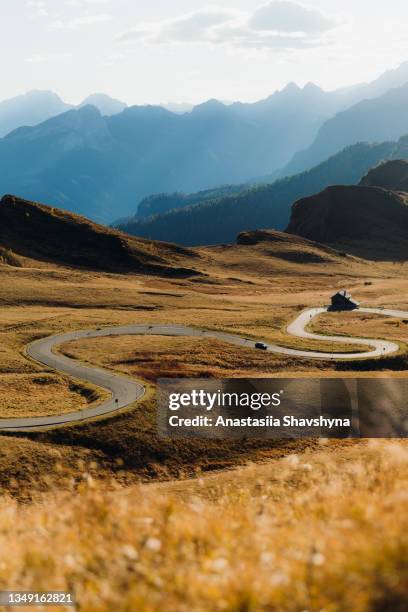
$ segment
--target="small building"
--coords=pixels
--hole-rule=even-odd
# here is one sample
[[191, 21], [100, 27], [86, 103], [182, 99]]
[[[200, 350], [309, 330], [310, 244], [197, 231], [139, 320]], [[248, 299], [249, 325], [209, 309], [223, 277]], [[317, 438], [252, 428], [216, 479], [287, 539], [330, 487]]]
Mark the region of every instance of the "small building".
[[330, 310], [353, 310], [358, 308], [359, 304], [357, 301], [353, 300], [351, 294], [345, 290], [341, 290], [332, 296], [331, 301], [331, 305]]

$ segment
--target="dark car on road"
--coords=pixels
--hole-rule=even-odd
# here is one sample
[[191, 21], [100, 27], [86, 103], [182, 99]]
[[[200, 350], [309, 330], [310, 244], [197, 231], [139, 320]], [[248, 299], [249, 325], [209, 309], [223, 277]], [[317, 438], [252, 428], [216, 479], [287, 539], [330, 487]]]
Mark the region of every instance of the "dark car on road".
[[258, 342], [255, 344], [255, 348], [258, 349], [263, 350], [267, 350], [267, 345], [261, 342]]

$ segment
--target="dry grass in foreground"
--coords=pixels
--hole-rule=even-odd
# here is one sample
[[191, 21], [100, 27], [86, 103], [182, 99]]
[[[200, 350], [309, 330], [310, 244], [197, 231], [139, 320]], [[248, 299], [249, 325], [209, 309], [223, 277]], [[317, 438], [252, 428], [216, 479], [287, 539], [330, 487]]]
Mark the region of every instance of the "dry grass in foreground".
[[345, 443], [341, 448], [328, 446], [313, 454], [295, 455], [260, 466], [253, 466], [211, 478], [172, 484], [133, 487], [106, 492], [85, 474], [82, 489], [76, 494], [60, 493], [24, 507], [8, 499], [3, 499], [0, 506], [0, 547], [8, 552], [0, 564], [0, 589], [75, 589], [81, 610], [92, 611], [118, 610], [271, 611], [405, 611], [408, 593], [408, 446], [403, 442]]

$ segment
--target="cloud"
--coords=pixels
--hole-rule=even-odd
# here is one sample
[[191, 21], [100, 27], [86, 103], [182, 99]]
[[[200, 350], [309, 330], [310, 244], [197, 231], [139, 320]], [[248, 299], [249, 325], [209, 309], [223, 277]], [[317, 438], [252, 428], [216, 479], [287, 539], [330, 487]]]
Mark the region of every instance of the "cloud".
[[113, 66], [127, 59], [128, 55], [121, 53], [111, 53], [106, 59], [103, 63], [104, 66], [109, 67]]
[[49, 15], [47, 8], [46, 2], [43, 0], [28, 0], [25, 4], [25, 6], [29, 8], [31, 12], [31, 17], [35, 18], [38, 17], [45, 17]]
[[238, 48], [251, 48], [255, 49], [270, 48], [285, 50], [314, 47], [324, 43], [324, 36], [327, 31], [337, 25], [335, 21], [329, 18], [322, 13], [288, 0], [275, 0], [259, 7], [250, 13], [237, 10], [229, 10], [218, 8], [197, 11], [169, 20], [144, 23], [119, 34], [117, 38], [118, 43], [129, 44], [133, 42], [142, 42], [148, 44], [192, 44], [223, 45]]
[[117, 39], [122, 42], [130, 42], [136, 40], [144, 40], [155, 43], [192, 42], [196, 42], [205, 40], [212, 37], [215, 27], [232, 22], [236, 19], [236, 13], [231, 11], [212, 9], [204, 11], [198, 11], [170, 20], [165, 20], [156, 22], [144, 23], [120, 34]]
[[171, 42], [175, 40], [181, 42], [193, 42], [204, 36], [210, 36], [215, 30], [216, 26], [230, 22], [234, 19], [234, 14], [226, 11], [217, 11], [199, 11], [180, 18], [166, 23], [158, 34], [157, 40], [164, 42]]
[[82, 10], [82, 13], [76, 19], [71, 16], [65, 18], [61, 11], [55, 12], [55, 5], [49, 0], [26, 0], [25, 5], [30, 11], [31, 18], [44, 17], [48, 17], [52, 28], [61, 29], [75, 29], [84, 25], [88, 25], [113, 19], [111, 15], [103, 14], [95, 15], [89, 14], [89, 11], [96, 10], [111, 3], [111, 0], [64, 0], [63, 5], [69, 10]]
[[332, 28], [336, 25], [335, 21], [329, 18], [319, 11], [305, 7], [299, 4], [286, 0], [276, 0], [258, 8], [253, 14], [249, 21], [249, 26], [255, 30], [265, 30], [274, 31], [282, 33], [291, 33], [298, 32], [314, 34], [324, 32]]
[[105, 5], [109, 4], [112, 0], [65, 0], [64, 3], [66, 6], [73, 7], [83, 7], [87, 5]]
[[98, 23], [106, 22], [112, 20], [112, 15], [108, 14], [99, 14], [95, 15], [89, 15], [80, 17], [73, 19], [70, 23], [71, 27], [80, 27], [84, 25], [92, 25]]
[[64, 20], [58, 19], [50, 24], [50, 27], [54, 29], [71, 29], [75, 30], [80, 28], [84, 26], [94, 25], [110, 21], [112, 20], [112, 15], [108, 14], [97, 14], [95, 15], [87, 15], [80, 17], [75, 18], [68, 20]]
[[50, 55], [35, 54], [27, 58], [26, 61], [30, 63], [46, 63], [52, 61], [56, 61], [72, 57], [72, 53], [61, 53], [57, 54], [48, 54]]

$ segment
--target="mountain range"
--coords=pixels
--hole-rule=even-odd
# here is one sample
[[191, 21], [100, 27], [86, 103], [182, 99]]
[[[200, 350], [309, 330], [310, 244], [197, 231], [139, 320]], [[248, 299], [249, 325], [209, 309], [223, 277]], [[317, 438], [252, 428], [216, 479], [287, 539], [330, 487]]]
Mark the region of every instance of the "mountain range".
[[102, 115], [112, 115], [123, 111], [127, 105], [104, 94], [92, 94], [77, 106], [65, 103], [58, 95], [50, 91], [33, 90], [25, 94], [0, 102], [0, 137], [4, 136], [16, 129], [25, 126], [35, 126], [49, 119], [72, 109], [81, 107], [91, 104], [98, 108]]
[[227, 107], [216, 101], [210, 101], [197, 107], [190, 113], [178, 115], [159, 107], [131, 107], [112, 117], [102, 116], [94, 106], [87, 106], [62, 114], [36, 126], [19, 128], [0, 140], [0, 192], [10, 192], [80, 213], [103, 222], [108, 222], [132, 212], [140, 199], [155, 192], [181, 190], [194, 191], [225, 183], [241, 183], [243, 178], [264, 173], [278, 164], [286, 149], [286, 158], [311, 136], [313, 105], [305, 109], [301, 120], [299, 111], [303, 106], [299, 96], [298, 122], [292, 120], [288, 102], [283, 99], [281, 110], [286, 109], [286, 125], [280, 112], [267, 112], [263, 105]]
[[[241, 183], [253, 176], [265, 174], [287, 162], [295, 152], [311, 142], [323, 120], [333, 112], [333, 96], [310, 84], [301, 89], [292, 84], [265, 100], [252, 104], [237, 103], [227, 106], [216, 100], [210, 100], [194, 108], [190, 113], [177, 114], [155, 106], [130, 107], [112, 116], [103, 116], [94, 108], [92, 113], [89, 106], [71, 110], [30, 128], [24, 127], [8, 134], [0, 143], [0, 150], [11, 160], [18, 172], [16, 177], [0, 172], [0, 191], [17, 193], [23, 197], [44, 201], [106, 222], [132, 212], [140, 199], [158, 191], [199, 190], [226, 183]], [[45, 154], [41, 163], [37, 158], [42, 150], [54, 152], [50, 160]], [[14, 155], [26, 162], [23, 166], [13, 162]], [[29, 153], [36, 149], [36, 157], [33, 161]]]
[[312, 145], [305, 150], [296, 154], [291, 162], [283, 168], [282, 175], [288, 175], [308, 169], [345, 147], [358, 141], [374, 141], [395, 140], [404, 133], [408, 133], [408, 83], [399, 88], [394, 88], [378, 98], [363, 101], [336, 115], [324, 123]]
[[[35, 125], [18, 127], [0, 140], [0, 192], [12, 193], [85, 215], [95, 220], [106, 223], [135, 214], [139, 202], [152, 194], [160, 194], [141, 207], [143, 216], [210, 201], [212, 215], [219, 209], [213, 202], [227, 195], [237, 199], [238, 205], [232, 214], [238, 217], [230, 227], [230, 218], [214, 231], [210, 217], [201, 228], [193, 228], [191, 234], [184, 233], [183, 241], [211, 240], [220, 235], [229, 239], [249, 222], [252, 227], [261, 220], [273, 221], [274, 227], [283, 228], [287, 220], [291, 196], [301, 197], [329, 184], [331, 179], [311, 180], [312, 191], [298, 186], [308, 184], [309, 178], [301, 177], [292, 182], [276, 183], [270, 191], [261, 184], [273, 182], [277, 175], [290, 175], [296, 171], [296, 164], [314, 166], [348, 145], [361, 141], [369, 142], [396, 139], [408, 132], [408, 63], [384, 74], [374, 82], [327, 93], [311, 83], [302, 88], [291, 84], [260, 102], [224, 104], [216, 100], [210, 100], [185, 113], [173, 113], [159, 106], [136, 106], [125, 108], [123, 104], [100, 94], [90, 97], [77, 107], [66, 110], [66, 106], [55, 94], [36, 92], [20, 99], [20, 107], [27, 110], [29, 99], [47, 99], [41, 111], [57, 115]], [[344, 168], [332, 174], [347, 183], [362, 178], [352, 169], [347, 173]], [[241, 219], [239, 213], [245, 201], [265, 202], [247, 218], [248, 210]], [[370, 166], [372, 150], [369, 146], [367, 164], [361, 160], [356, 167], [364, 173]], [[10, 101], [0, 104], [0, 128], [3, 109], [10, 108]], [[24, 124], [41, 119], [38, 111], [36, 116], [26, 117]], [[135, 227], [131, 231], [151, 232], [153, 227]], [[168, 239], [174, 239], [170, 224]], [[303, 148], [308, 154], [297, 154]], [[250, 184], [258, 185], [254, 192]], [[275, 203], [276, 193], [281, 200]], [[320, 175], [318, 170], [310, 176]]]

